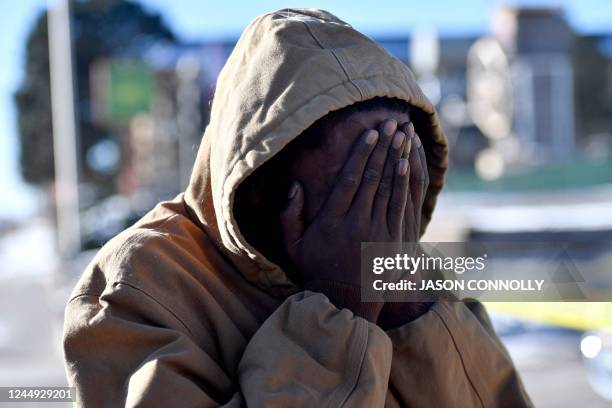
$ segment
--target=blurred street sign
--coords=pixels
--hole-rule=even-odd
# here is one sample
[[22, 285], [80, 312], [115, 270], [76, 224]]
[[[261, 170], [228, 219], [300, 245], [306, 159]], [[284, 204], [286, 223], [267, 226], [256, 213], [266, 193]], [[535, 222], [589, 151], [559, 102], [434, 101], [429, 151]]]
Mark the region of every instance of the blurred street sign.
[[154, 83], [154, 75], [151, 69], [144, 64], [133, 61], [112, 59], [99, 61], [93, 65], [91, 79], [93, 112], [96, 120], [104, 124], [117, 125], [124, 125], [137, 114], [150, 112]]

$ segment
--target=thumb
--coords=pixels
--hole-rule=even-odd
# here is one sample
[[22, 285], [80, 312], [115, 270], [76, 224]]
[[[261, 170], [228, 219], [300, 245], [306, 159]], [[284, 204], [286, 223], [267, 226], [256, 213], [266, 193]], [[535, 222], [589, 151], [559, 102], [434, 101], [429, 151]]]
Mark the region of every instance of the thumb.
[[293, 257], [295, 253], [295, 244], [302, 236], [304, 229], [304, 225], [302, 215], [304, 204], [303, 188], [299, 182], [294, 181], [289, 188], [288, 197], [288, 202], [287, 206], [280, 216], [280, 220], [286, 249], [291, 257]]

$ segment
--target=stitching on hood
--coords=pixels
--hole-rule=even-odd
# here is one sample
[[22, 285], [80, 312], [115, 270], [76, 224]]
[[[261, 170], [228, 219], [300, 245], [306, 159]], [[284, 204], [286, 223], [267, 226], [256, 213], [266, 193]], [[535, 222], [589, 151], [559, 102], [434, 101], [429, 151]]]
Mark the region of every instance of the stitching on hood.
[[[251, 143], [246, 145], [238, 151], [238, 155], [229, 163], [227, 172], [223, 178], [225, 180], [232, 174], [236, 165], [240, 162], [244, 161], [247, 154], [255, 149], [253, 148], [261, 143], [269, 134], [273, 132], [284, 123], [284, 121], [290, 118], [305, 105], [309, 104], [314, 99], [320, 96], [328, 94], [331, 90], [349, 83], [355, 86], [360, 92], [362, 99], [366, 97], [361, 92], [360, 88], [356, 85], [354, 81], [367, 81], [376, 78], [393, 78], [400, 79], [404, 78], [400, 75], [385, 73], [377, 73], [375, 74], [352, 79], [347, 78], [347, 80], [336, 84], [322, 91], [306, 101], [291, 112], [287, 113], [285, 118], [281, 121], [269, 131], [257, 138], [253, 138]], [[401, 99], [414, 106], [422, 110], [424, 109], [414, 104], [415, 102], [414, 97], [407, 98], [404, 96], [399, 96], [399, 92], [398, 95], [394, 97]], [[350, 105], [345, 105], [334, 109], [340, 109]], [[432, 116], [433, 114], [424, 110], [428, 115]], [[321, 118], [316, 118], [312, 121], [314, 122]], [[298, 138], [299, 134], [294, 137]], [[259, 167], [264, 164], [262, 162]], [[381, 94], [380, 96], [386, 96]], [[290, 140], [287, 144], [291, 142]], [[279, 152], [283, 149], [281, 148]]]
[[353, 81], [348, 72], [348, 71], [334, 50], [326, 47], [314, 33], [311, 28], [309, 24], [304, 20], [300, 20], [306, 27], [309, 33], [313, 38], [318, 45], [323, 49], [328, 51], [332, 54], [344, 73], [348, 82], [349, 82], [356, 88], [360, 95], [360, 99], [364, 101], [364, 93], [360, 87]]

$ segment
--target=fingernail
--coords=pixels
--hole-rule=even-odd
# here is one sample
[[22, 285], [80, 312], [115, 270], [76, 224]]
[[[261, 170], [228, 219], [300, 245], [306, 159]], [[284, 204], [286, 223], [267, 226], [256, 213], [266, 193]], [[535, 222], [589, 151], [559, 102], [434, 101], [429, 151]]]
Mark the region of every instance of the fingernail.
[[421, 147], [422, 143], [419, 137], [415, 133], [415, 144], [417, 148]]
[[288, 197], [290, 200], [294, 198], [296, 195], [298, 191], [298, 187], [299, 188], [296, 182], [293, 182], [291, 186], [288, 193]]
[[386, 135], [393, 135], [396, 130], [397, 126], [397, 121], [393, 119], [391, 119], [386, 121], [384, 126], [383, 130]]
[[369, 130], [366, 135], [366, 139], [365, 140], [367, 144], [372, 145], [377, 141], [378, 136], [378, 132], [374, 130]]
[[406, 175], [406, 174], [408, 170], [408, 159], [400, 159], [398, 163], [398, 167], [397, 170], [399, 175], [402, 176]]
[[415, 132], [414, 130], [414, 126], [412, 122], [410, 122], [408, 126], [408, 138], [413, 140]]
[[405, 137], [403, 132], [399, 132], [398, 130], [395, 135], [392, 142], [392, 146], [394, 149], [398, 149], [402, 146]]
[[405, 144], [404, 149], [404, 153], [403, 151], [402, 157], [407, 158], [409, 157], [410, 152], [412, 144], [412, 140], [408, 137]]

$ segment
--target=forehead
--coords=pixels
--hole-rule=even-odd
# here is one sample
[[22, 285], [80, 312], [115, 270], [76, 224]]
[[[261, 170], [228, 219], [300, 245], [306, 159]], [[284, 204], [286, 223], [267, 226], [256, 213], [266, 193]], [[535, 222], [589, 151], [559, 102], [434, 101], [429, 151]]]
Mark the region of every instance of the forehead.
[[406, 112], [399, 112], [383, 108], [352, 113], [336, 123], [330, 123], [326, 137], [326, 143], [330, 148], [346, 147], [352, 145], [367, 129], [378, 129], [382, 122], [388, 119], [395, 119], [399, 125], [401, 125], [410, 121], [410, 115]]
[[361, 112], [356, 112], [351, 114], [342, 121], [335, 125], [338, 126], [343, 126], [353, 128], [359, 128], [365, 130], [374, 128], [377, 128], [381, 122], [387, 119], [395, 119], [400, 124], [410, 121], [410, 115], [406, 112], [400, 112], [383, 108], [379, 108], [374, 110], [368, 110]]

